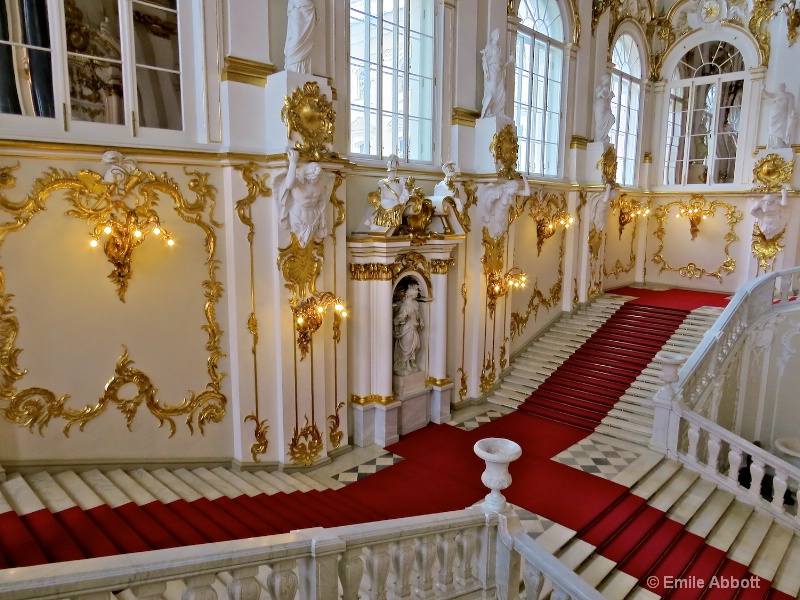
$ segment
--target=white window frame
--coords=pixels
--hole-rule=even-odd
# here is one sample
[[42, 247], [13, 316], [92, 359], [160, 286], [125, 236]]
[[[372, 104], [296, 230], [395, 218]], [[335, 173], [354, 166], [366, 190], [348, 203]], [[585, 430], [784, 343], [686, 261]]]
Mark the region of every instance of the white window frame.
[[[611, 74], [612, 90], [615, 95], [612, 104], [615, 120], [610, 133], [611, 143], [615, 146], [618, 167], [617, 171], [621, 185], [635, 186], [638, 178], [637, 168], [639, 151], [641, 139], [643, 112], [643, 81], [641, 75], [644, 71], [643, 54], [635, 37], [629, 33], [624, 32], [619, 35], [612, 48], [612, 61], [617, 46], [626, 36], [631, 42], [632, 46], [637, 54], [639, 65], [639, 76], [637, 77], [615, 64]], [[631, 133], [631, 99], [633, 95], [633, 90], [636, 90], [638, 107], [635, 122], [636, 130], [634, 134]], [[622, 90], [623, 82], [627, 82], [629, 91], [627, 106], [622, 105]], [[623, 109], [626, 113], [627, 132], [620, 132]], [[632, 135], [635, 141], [632, 154], [628, 154], [629, 139]], [[620, 136], [624, 138], [621, 143]], [[628, 168], [630, 164], [630, 173]]]

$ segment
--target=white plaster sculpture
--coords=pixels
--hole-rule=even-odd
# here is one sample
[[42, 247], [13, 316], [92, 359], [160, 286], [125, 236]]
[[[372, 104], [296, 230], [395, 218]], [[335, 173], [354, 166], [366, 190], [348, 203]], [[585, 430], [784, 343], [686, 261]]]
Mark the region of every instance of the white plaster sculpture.
[[778, 87], [777, 92], [771, 93], [765, 89], [762, 93], [763, 97], [772, 101], [772, 106], [769, 118], [769, 129], [768, 148], [789, 148], [792, 143], [796, 114], [795, 96], [786, 90], [786, 85], [782, 82]]
[[490, 35], [490, 39], [485, 48], [481, 50], [484, 79], [484, 92], [482, 104], [481, 117], [505, 116], [506, 93], [505, 88], [505, 73], [507, 67], [514, 64], [515, 60], [511, 56], [506, 62], [498, 42], [500, 33], [499, 29], [494, 29]]
[[523, 183], [521, 188], [519, 180], [507, 180], [502, 183], [492, 183], [484, 185], [479, 194], [479, 202], [482, 214], [482, 219], [491, 237], [497, 239], [506, 233], [509, 225], [509, 208], [514, 203], [516, 195], [530, 196], [530, 188], [527, 178], [523, 175]]
[[758, 221], [758, 225], [767, 240], [771, 239], [783, 230], [787, 222], [787, 218], [782, 208], [787, 205], [787, 189], [782, 189], [780, 198], [777, 194], [767, 194], [762, 198], [756, 202], [750, 212]]
[[124, 193], [123, 185], [130, 175], [132, 175], [137, 169], [136, 163], [131, 159], [126, 159], [120, 152], [111, 150], [104, 153], [101, 158], [102, 162], [109, 166], [103, 176], [103, 182], [115, 184], [117, 188], [115, 193]]
[[419, 368], [416, 361], [416, 357], [421, 345], [420, 332], [423, 327], [422, 313], [418, 301], [420, 287], [416, 284], [410, 284], [406, 290], [402, 301], [395, 304], [393, 322], [395, 343], [393, 357], [393, 371], [395, 375], [403, 376], [418, 372]]
[[442, 166], [442, 171], [444, 175], [444, 179], [435, 185], [434, 190], [434, 196], [446, 196], [454, 194], [455, 188], [454, 179], [458, 171], [455, 161], [445, 161]]
[[611, 77], [607, 74], [603, 74], [600, 79], [600, 83], [595, 87], [593, 112], [594, 116], [594, 142], [609, 142], [609, 133], [615, 122], [615, 118], [612, 111], [611, 102], [615, 95], [611, 89]]
[[[387, 177], [379, 181], [380, 203], [380, 208], [384, 211], [390, 210], [400, 205], [405, 205], [410, 197], [410, 193], [406, 185], [406, 178], [397, 176], [397, 172], [399, 164], [398, 156], [391, 154], [387, 162]], [[378, 211], [376, 206], [365, 221], [365, 224], [372, 227], [376, 226], [375, 221]]]
[[298, 170], [298, 152], [293, 149], [288, 149], [289, 166], [286, 172], [275, 176], [275, 188], [278, 192], [278, 198], [280, 209], [280, 226], [296, 235], [303, 248], [312, 240], [321, 241], [327, 234], [327, 222], [325, 210], [332, 189], [333, 175], [324, 173], [319, 163], [313, 162]]
[[311, 54], [314, 43], [314, 30], [317, 17], [314, 0], [288, 0], [287, 13], [287, 31], [284, 52], [285, 57], [284, 70], [306, 74], [311, 72]]
[[610, 206], [611, 194], [612, 189], [610, 184], [606, 184], [606, 188], [602, 198], [598, 194], [592, 215], [592, 223], [595, 229], [600, 232], [604, 231], [606, 223], [608, 211]]

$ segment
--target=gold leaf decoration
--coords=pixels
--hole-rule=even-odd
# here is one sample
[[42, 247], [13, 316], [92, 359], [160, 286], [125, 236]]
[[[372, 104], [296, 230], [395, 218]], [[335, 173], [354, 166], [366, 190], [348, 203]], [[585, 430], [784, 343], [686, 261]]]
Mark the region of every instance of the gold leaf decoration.
[[261, 462], [259, 456], [266, 453], [268, 449], [269, 443], [267, 438], [267, 434], [269, 427], [267, 423], [267, 419], [260, 420], [254, 412], [244, 417], [244, 422], [253, 421], [255, 429], [254, 434], [256, 441], [255, 443], [251, 445], [251, 455], [255, 463], [256, 462]]
[[757, 161], [754, 166], [753, 173], [753, 181], [759, 185], [751, 191], [758, 193], [774, 193], [780, 191], [784, 184], [789, 184], [793, 175], [794, 161], [787, 161], [777, 154], [770, 153]]
[[289, 140], [294, 132], [303, 140], [295, 143], [295, 148], [303, 159], [311, 161], [317, 161], [336, 156], [328, 147], [333, 144], [336, 114], [332, 103], [327, 98], [327, 94], [322, 94], [318, 82], [304, 82], [302, 88], [298, 87], [291, 95], [284, 98], [284, 105], [281, 111], [281, 118], [287, 126]]
[[291, 233], [290, 244], [284, 248], [279, 248], [279, 253], [277, 261], [277, 265], [286, 282], [285, 287], [293, 294], [290, 303], [293, 307], [303, 298], [316, 293], [316, 281], [321, 271], [324, 254], [324, 243], [311, 239], [304, 248], [295, 234]]
[[327, 417], [329, 425], [329, 437], [332, 447], [335, 449], [339, 447], [343, 439], [344, 434], [340, 429], [340, 420], [339, 411], [345, 406], [345, 402], [339, 402], [335, 407], [335, 413]]
[[756, 222], [753, 230], [751, 247], [753, 255], [757, 258], [760, 268], [766, 272], [771, 271], [773, 267], [774, 259], [784, 248], [780, 243], [787, 228], [785, 228], [768, 240]]
[[758, 42], [760, 58], [760, 64], [764, 66], [768, 66], [770, 55], [770, 42], [769, 23], [775, 14], [772, 9], [774, 0], [755, 0], [753, 9], [748, 24], [749, 29]]
[[499, 164], [498, 176], [508, 179], [518, 179], [521, 177], [516, 168], [518, 158], [519, 146], [518, 139], [515, 126], [509, 123], [494, 135], [489, 149], [493, 156], [496, 165]]
[[311, 466], [317, 459], [320, 455], [323, 449], [322, 435], [315, 423], [310, 424], [306, 414], [304, 427], [298, 429], [297, 424], [293, 430], [293, 436], [289, 446], [289, 455], [293, 463], [307, 466]]

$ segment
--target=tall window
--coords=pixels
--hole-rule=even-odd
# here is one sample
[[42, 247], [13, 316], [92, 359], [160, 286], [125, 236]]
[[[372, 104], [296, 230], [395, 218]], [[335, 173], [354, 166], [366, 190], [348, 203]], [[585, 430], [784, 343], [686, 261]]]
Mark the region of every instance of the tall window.
[[517, 40], [515, 73], [514, 114], [519, 142], [519, 170], [531, 174], [557, 177], [559, 168], [559, 144], [561, 125], [562, 76], [564, 49], [564, 29], [561, 15], [555, 0], [521, 0], [519, 10], [520, 25]]
[[611, 77], [611, 84], [614, 95], [611, 106], [615, 121], [610, 132], [610, 139], [616, 148], [618, 167], [618, 175], [622, 184], [633, 185], [634, 181], [638, 138], [640, 119], [641, 73], [642, 67], [638, 48], [631, 35], [622, 34], [614, 46], [612, 57], [614, 67]]
[[742, 98], [745, 74], [743, 58], [738, 50], [730, 44], [722, 41], [714, 41], [701, 44], [685, 53], [672, 76], [667, 105], [667, 134], [663, 184], [729, 183], [734, 181]]
[[402, 160], [430, 162], [433, 158], [433, 134], [434, 4], [433, 0], [350, 0], [350, 149], [352, 153], [380, 158], [395, 154]]

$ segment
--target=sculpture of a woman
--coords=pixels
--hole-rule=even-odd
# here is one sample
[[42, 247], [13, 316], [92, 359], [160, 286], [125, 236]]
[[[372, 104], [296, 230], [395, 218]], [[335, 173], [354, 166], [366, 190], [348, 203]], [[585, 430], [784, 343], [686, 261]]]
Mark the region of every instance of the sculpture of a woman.
[[772, 108], [769, 117], [769, 129], [768, 148], [787, 148], [791, 146], [795, 122], [796, 112], [796, 108], [794, 95], [786, 90], [786, 85], [782, 82], [775, 93], [771, 93], [764, 89], [763, 96], [768, 99], [772, 100]]
[[603, 74], [600, 79], [600, 83], [595, 87], [593, 113], [594, 111], [594, 142], [607, 142], [609, 139], [609, 133], [615, 122], [615, 118], [612, 111], [611, 102], [615, 95], [611, 89], [611, 80], [609, 74]]
[[481, 50], [484, 79], [484, 92], [481, 113], [481, 117], [487, 117], [504, 116], [506, 100], [505, 85], [505, 70], [509, 65], [514, 63], [514, 59], [505, 60], [498, 42], [500, 33], [497, 28], [490, 33], [490, 39], [485, 48]]
[[288, 0], [287, 13], [287, 32], [284, 51], [285, 58], [284, 65], [284, 70], [305, 73], [311, 73], [311, 53], [313, 48], [316, 17], [316, 12], [314, 0]]
[[418, 302], [419, 288], [418, 284], [410, 284], [406, 290], [402, 301], [395, 305], [393, 322], [395, 343], [393, 357], [393, 371], [395, 375], [405, 376], [420, 371], [419, 367], [416, 362], [416, 356], [421, 345], [420, 332], [423, 327], [422, 313]]

